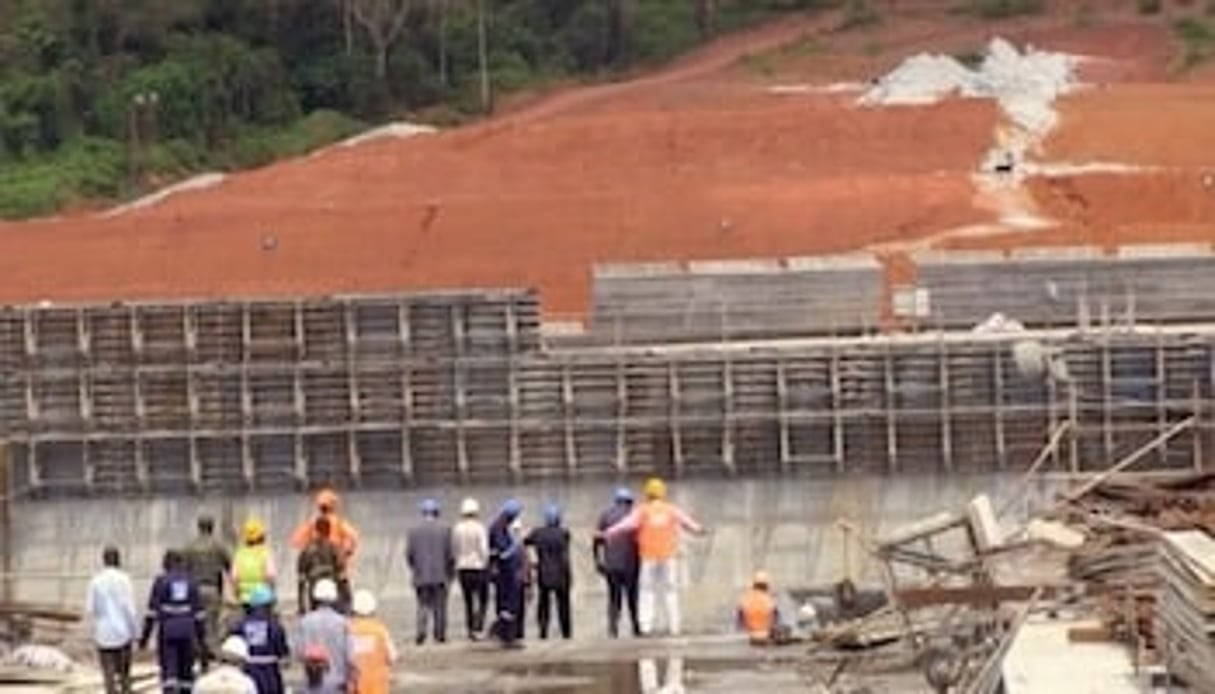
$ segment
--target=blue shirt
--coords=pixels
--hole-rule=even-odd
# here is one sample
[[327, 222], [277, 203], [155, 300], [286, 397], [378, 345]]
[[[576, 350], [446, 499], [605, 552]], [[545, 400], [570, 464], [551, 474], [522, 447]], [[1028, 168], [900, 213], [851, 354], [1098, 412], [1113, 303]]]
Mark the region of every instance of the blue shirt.
[[94, 643], [100, 648], [112, 649], [126, 646], [134, 642], [138, 637], [135, 602], [131, 580], [122, 570], [110, 567], [102, 570], [91, 579], [88, 589], [85, 611], [92, 623]]

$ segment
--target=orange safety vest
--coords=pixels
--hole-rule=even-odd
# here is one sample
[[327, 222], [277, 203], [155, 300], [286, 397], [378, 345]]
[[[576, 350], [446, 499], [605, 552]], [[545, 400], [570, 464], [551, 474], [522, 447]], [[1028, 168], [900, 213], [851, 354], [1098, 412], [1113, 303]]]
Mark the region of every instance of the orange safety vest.
[[639, 509], [640, 519], [637, 534], [638, 548], [641, 559], [646, 560], [661, 561], [670, 559], [676, 554], [679, 544], [680, 523], [674, 506], [662, 500], [651, 500]]
[[[340, 549], [345, 559], [349, 560], [357, 549], [359, 538], [358, 533], [354, 526], [340, 516], [335, 514], [330, 516], [331, 525], [330, 538]], [[300, 525], [293, 534], [291, 540], [292, 545], [297, 551], [301, 551], [313, 540], [315, 517]]]
[[776, 602], [768, 591], [752, 588], [743, 595], [739, 605], [739, 611], [743, 628], [752, 640], [769, 640], [776, 618]]
[[376, 618], [356, 617], [351, 620], [351, 630], [357, 679], [353, 690], [359, 694], [390, 694], [390, 678], [391, 656], [390, 635], [385, 625]]

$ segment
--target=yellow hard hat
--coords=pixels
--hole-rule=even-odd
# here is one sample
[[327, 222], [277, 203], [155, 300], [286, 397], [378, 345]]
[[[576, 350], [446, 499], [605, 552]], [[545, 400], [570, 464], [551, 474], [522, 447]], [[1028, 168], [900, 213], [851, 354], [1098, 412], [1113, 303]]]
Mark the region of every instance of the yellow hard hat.
[[647, 498], [654, 499], [661, 499], [665, 498], [667, 492], [665, 483], [661, 478], [653, 477], [647, 480], [644, 485], [644, 493]]
[[243, 538], [246, 543], [252, 543], [264, 540], [266, 534], [266, 530], [264, 522], [257, 518], [250, 518], [246, 520], [243, 529]]
[[757, 588], [761, 587], [765, 588], [771, 585], [770, 575], [766, 571], [760, 570], [754, 573], [752, 580], [752, 585]]

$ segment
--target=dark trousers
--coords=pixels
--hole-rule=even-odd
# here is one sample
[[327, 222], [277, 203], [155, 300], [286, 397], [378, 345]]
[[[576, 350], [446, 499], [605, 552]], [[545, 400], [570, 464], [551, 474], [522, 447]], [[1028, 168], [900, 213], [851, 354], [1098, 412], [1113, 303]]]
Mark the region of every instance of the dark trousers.
[[433, 617], [433, 633], [435, 640], [441, 643], [446, 641], [447, 595], [447, 587], [445, 584], [414, 586], [417, 600], [416, 625], [416, 639], [418, 643], [423, 643], [428, 635], [430, 618]]
[[523, 581], [516, 577], [508, 575], [498, 575], [494, 581], [495, 605], [497, 616], [495, 635], [506, 644], [511, 644], [524, 638], [525, 588]]
[[132, 655], [131, 644], [122, 647], [110, 649], [98, 648], [98, 654], [100, 667], [103, 675], [103, 681], [106, 694], [131, 694], [131, 678], [130, 674]]
[[537, 609], [537, 617], [540, 639], [546, 639], [548, 635], [551, 611], [551, 603], [555, 601], [557, 615], [562, 637], [568, 640], [572, 635], [572, 627], [570, 609], [570, 589], [569, 585], [559, 586], [550, 586], [540, 585], [539, 590]]
[[158, 645], [158, 656], [161, 678], [162, 690], [167, 693], [187, 692], [191, 691], [194, 679], [194, 669], [196, 654], [196, 647], [194, 638], [183, 638], [179, 639], [161, 639]]
[[458, 577], [464, 604], [467, 630], [470, 637], [480, 634], [485, 629], [485, 618], [488, 605], [489, 591], [489, 579], [487, 570], [467, 569], [458, 571]]
[[638, 616], [639, 582], [638, 571], [620, 570], [609, 570], [604, 574], [608, 585], [608, 632], [613, 638], [618, 636], [618, 627], [622, 606], [627, 606], [634, 636], [640, 635]]

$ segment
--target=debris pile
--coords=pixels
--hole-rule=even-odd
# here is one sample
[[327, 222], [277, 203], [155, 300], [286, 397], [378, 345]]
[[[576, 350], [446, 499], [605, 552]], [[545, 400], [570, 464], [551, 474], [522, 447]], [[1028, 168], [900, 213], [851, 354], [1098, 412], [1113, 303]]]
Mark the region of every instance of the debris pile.
[[1160, 547], [1161, 563], [1161, 579], [1158, 621], [1163, 658], [1170, 672], [1198, 691], [1206, 692], [1215, 691], [1215, 539], [1205, 532], [1194, 530], [1164, 534]]

